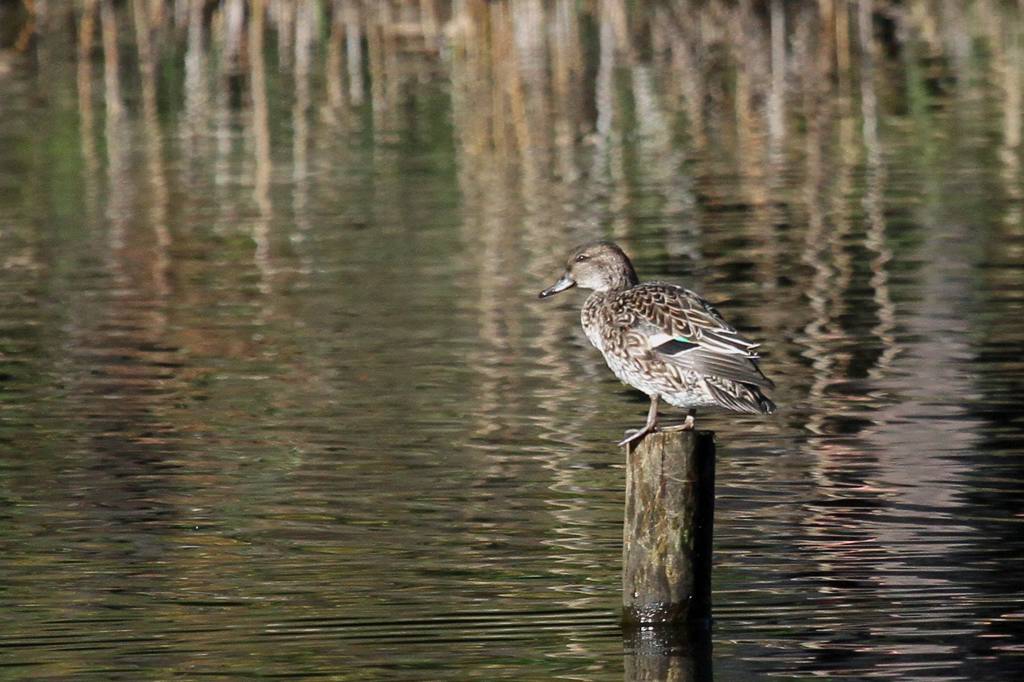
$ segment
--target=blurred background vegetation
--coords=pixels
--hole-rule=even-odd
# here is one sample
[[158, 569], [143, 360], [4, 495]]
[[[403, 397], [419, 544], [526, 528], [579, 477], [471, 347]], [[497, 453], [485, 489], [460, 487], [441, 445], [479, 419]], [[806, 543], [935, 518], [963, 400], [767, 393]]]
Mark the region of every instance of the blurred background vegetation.
[[[133, 263], [150, 262], [151, 286], [167, 294], [169, 271], [186, 266], [190, 228], [200, 219], [237, 238], [215, 248], [250, 249], [265, 294], [290, 271], [281, 260], [310, 226], [330, 214], [347, 226], [414, 225], [424, 217], [459, 223], [457, 239], [492, 323], [507, 313], [496, 304], [547, 278], [571, 244], [597, 235], [625, 240], [643, 260], [700, 278], [731, 277], [735, 296], [770, 296], [751, 322], [777, 338], [829, 336], [843, 329], [851, 297], [868, 287], [880, 346], [841, 361], [864, 368], [892, 359], [895, 306], [890, 286], [894, 255], [941, 264], [956, 255], [941, 245], [975, 231], [970, 253], [983, 257], [1014, 243], [1022, 228], [1021, 149], [1023, 50], [1021, 2], [838, 1], [416, 0], [81, 0], [69, 2], [0, 1], [0, 83], [7, 115], [4, 167], [35, 169], [5, 189], [15, 203], [54, 215], [110, 220], [116, 245], [128, 245]], [[54, 247], [34, 233], [8, 244], [9, 259], [38, 265]], [[963, 223], [952, 238], [919, 229], [922, 213]], [[981, 269], [976, 274], [993, 287], [1019, 284], [1013, 271]], [[433, 197], [436, 211], [402, 207], [419, 196]], [[127, 230], [131, 215], [149, 216], [145, 231]], [[974, 169], [951, 179], [946, 172], [959, 163]], [[454, 243], [434, 241], [435, 255], [450, 253]], [[819, 348], [829, 365], [846, 356]], [[530, 284], [508, 277], [511, 271], [530, 273]]]

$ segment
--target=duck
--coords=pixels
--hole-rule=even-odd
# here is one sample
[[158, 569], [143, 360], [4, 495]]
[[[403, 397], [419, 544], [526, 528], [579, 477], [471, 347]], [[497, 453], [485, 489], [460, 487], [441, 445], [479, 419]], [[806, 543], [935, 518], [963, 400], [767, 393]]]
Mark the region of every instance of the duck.
[[575, 287], [592, 290], [581, 308], [581, 325], [589, 341], [601, 354], [616, 378], [649, 396], [650, 404], [646, 423], [638, 430], [629, 431], [618, 446], [630, 447], [658, 429], [659, 402], [688, 410], [684, 423], [674, 429], [693, 430], [697, 408], [717, 407], [741, 413], [772, 414], [777, 405], [763, 393], [775, 385], [759, 368], [758, 344], [743, 337], [702, 295], [681, 286], [660, 281], [641, 282], [627, 254], [612, 241], [593, 241], [578, 246], [569, 254], [564, 272], [556, 282], [538, 294], [542, 300]]

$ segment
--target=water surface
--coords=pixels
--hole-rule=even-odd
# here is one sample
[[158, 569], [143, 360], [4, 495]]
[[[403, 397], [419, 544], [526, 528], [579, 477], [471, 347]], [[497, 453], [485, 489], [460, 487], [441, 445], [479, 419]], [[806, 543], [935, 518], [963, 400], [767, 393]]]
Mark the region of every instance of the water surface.
[[576, 242], [613, 237], [632, 254], [642, 278], [676, 280], [706, 293], [739, 328], [760, 341], [781, 411], [769, 418], [707, 413], [698, 422], [719, 435], [713, 633], [671, 668], [672, 679], [1012, 679], [1024, 664], [1023, 514], [1024, 226], [1021, 135], [1024, 37], [1019, 9], [1003, 3], [808, 4], [503, 2], [336, 4], [232, 1], [203, 3], [52, 3], [26, 38], [0, 33], [0, 40], [0, 417], [0, 676], [11, 677], [321, 676], [342, 679], [633, 679], [645, 669], [618, 627], [624, 469], [615, 441], [645, 418], [646, 399], [616, 382], [578, 328], [579, 292], [537, 301]]

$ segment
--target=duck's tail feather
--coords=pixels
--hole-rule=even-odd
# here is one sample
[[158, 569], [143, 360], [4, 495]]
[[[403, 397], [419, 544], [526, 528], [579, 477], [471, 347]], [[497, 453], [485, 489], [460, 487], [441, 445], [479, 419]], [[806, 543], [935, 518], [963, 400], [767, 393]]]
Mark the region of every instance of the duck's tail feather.
[[776, 404], [764, 394], [758, 386], [753, 384], [728, 381], [728, 382], [717, 381], [713, 380], [706, 381], [706, 385], [718, 404], [722, 407], [738, 412], [756, 414], [772, 414], [776, 409]]
[[769, 398], [762, 393], [759, 389], [755, 387], [754, 392], [757, 400], [760, 413], [765, 414], [771, 414], [775, 412], [776, 408], [776, 404]]

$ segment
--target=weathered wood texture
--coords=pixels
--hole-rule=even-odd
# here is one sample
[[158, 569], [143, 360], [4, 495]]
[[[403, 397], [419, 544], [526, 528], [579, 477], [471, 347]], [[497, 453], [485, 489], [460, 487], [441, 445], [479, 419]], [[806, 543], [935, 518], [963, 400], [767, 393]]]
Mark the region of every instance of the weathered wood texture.
[[650, 434], [628, 451], [627, 460], [623, 561], [623, 620], [627, 627], [661, 623], [692, 623], [710, 616], [711, 555], [714, 501], [715, 450], [713, 432], [670, 431]]

